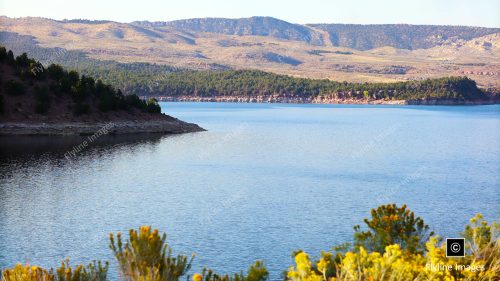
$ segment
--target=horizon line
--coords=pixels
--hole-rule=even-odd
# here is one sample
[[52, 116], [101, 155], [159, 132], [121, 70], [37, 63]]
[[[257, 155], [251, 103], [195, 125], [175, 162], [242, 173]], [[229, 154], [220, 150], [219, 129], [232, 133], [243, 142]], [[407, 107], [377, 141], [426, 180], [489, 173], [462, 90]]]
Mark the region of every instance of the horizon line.
[[296, 23], [281, 19], [276, 17], [270, 16], [262, 16], [240, 17], [211, 17], [213, 16], [187, 18], [168, 20], [139, 20], [139, 19], [131, 21], [121, 21], [102, 19], [73, 18], [69, 18], [57, 19], [48, 17], [40, 16], [19, 16], [19, 17], [2, 14], [0, 17], [15, 19], [36, 18], [50, 20], [58, 22], [76, 21], [103, 22], [109, 22], [127, 24], [132, 24], [136, 22], [164, 23], [179, 21], [198, 19], [218, 19], [235, 20], [257, 18], [269, 18], [274, 19], [296, 25], [306, 26], [315, 25], [329, 24], [334, 25], [359, 25], [363, 26], [384, 25], [397, 25], [420, 26], [429, 26], [472, 27], [495, 29], [500, 29], [500, 27], [483, 26], [473, 25], [440, 24], [424, 24], [402, 23], [352, 23], [330, 22], [302, 23]]

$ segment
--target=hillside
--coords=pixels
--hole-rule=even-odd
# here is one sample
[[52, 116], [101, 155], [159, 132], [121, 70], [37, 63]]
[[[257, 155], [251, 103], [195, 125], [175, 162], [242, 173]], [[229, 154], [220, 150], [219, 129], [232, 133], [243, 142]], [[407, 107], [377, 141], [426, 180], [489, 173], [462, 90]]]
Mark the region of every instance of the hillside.
[[[176, 30], [192, 32], [201, 32], [216, 33], [228, 35], [249, 36], [268, 36], [281, 39], [307, 42], [313, 45], [323, 46], [324, 44], [322, 33], [316, 31], [306, 26], [291, 23], [271, 17], [252, 17], [250, 18], [233, 19], [217, 18], [204, 18], [180, 20], [165, 23], [164, 26], [172, 28]], [[158, 26], [158, 24], [152, 23], [152, 26]], [[144, 23], [135, 23], [144, 25]]]
[[132, 24], [150, 28], [161, 28], [168, 27], [178, 31], [191, 32], [202, 32], [243, 36], [268, 36], [280, 39], [300, 41], [319, 46], [326, 46], [330, 44], [337, 47], [343, 47], [358, 50], [368, 50], [381, 47], [388, 46], [400, 49], [406, 49], [410, 50], [435, 47], [443, 44], [449, 40], [467, 40], [491, 34], [500, 32], [500, 28], [493, 28], [458, 26], [417, 25], [399, 24], [362, 25], [356, 24], [311, 24], [303, 25], [291, 23], [271, 17], [251, 17], [238, 19], [216, 18], [200, 18], [180, 20], [168, 22], [159, 22], [137, 21]]
[[145, 101], [140, 99], [135, 95], [123, 95], [120, 90], [116, 90], [111, 86], [87, 76], [81, 76], [75, 71], [66, 71], [58, 65], [52, 64], [46, 68], [39, 62], [29, 58], [25, 53], [15, 58], [12, 51], [7, 52], [4, 47], [0, 47], [0, 134], [88, 134], [99, 130], [104, 123], [113, 125], [112, 133], [129, 133], [150, 132], [177, 133], [203, 130], [195, 124], [186, 123], [167, 115], [162, 114], [160, 107], [156, 101], [152, 99]]
[[[0, 44], [20, 52], [28, 52], [43, 62], [53, 62], [84, 72], [93, 71], [88, 62], [108, 70], [112, 68], [139, 70], [144, 67], [156, 77], [176, 69], [205, 70], [231, 70], [252, 69], [304, 78], [327, 79], [335, 81], [362, 82], [397, 82], [435, 78], [446, 76], [466, 76], [476, 81], [479, 87], [493, 91], [500, 89], [500, 56], [499, 51], [500, 41], [498, 28], [451, 26], [389, 25], [359, 25], [325, 24], [298, 25], [270, 17], [256, 17], [241, 19], [225, 19], [213, 18], [181, 20], [168, 22], [150, 22], [144, 21], [128, 23], [105, 21], [71, 20], [62, 21], [40, 18], [14, 18], [0, 17]], [[94, 71], [93, 75], [102, 75]], [[116, 84], [120, 88], [126, 85]]]
[[493, 28], [458, 26], [413, 25], [403, 24], [360, 25], [353, 24], [312, 24], [307, 25], [327, 32], [332, 45], [360, 50], [368, 50], [388, 46], [399, 49], [415, 50], [416, 49], [426, 49], [445, 44], [450, 41], [463, 40], [469, 40], [491, 34], [500, 32], [500, 28]]
[[[451, 104], [474, 103], [491, 103], [497, 101], [497, 95], [485, 93], [477, 87], [476, 83], [466, 77], [453, 77], [391, 83], [352, 83], [300, 78], [260, 71], [243, 70], [196, 71], [185, 69], [178, 69], [146, 64], [122, 64], [89, 59], [77, 52], [64, 53], [64, 57], [77, 57], [84, 74], [121, 86], [133, 95], [124, 96], [107, 86], [105, 93], [112, 98], [111, 105], [106, 105], [109, 101], [103, 100], [104, 96], [96, 87], [103, 87], [101, 82], [82, 76], [73, 87], [84, 85], [83, 89], [68, 87], [61, 89], [53, 85], [49, 87], [55, 93], [63, 91], [72, 93], [73, 105], [67, 106], [74, 111], [83, 106], [74, 91], [92, 92], [97, 99], [97, 103], [91, 100], [91, 104], [85, 102], [84, 107], [91, 108], [93, 102], [96, 113], [102, 115], [102, 103], [106, 101], [104, 112], [110, 109], [130, 111], [135, 108], [153, 113], [160, 111], [158, 106], [153, 100], [148, 105], [134, 95], [159, 97], [173, 100], [234, 101], [324, 103], [442, 103]], [[66, 72], [51, 64], [41, 76], [31, 77], [36, 80], [46, 77], [53, 78], [51, 73], [55, 71], [78, 77], [76, 71]], [[44, 67], [38, 62], [32, 60], [21, 64], [36, 69]], [[46, 49], [36, 47], [32, 49], [43, 56]], [[15, 116], [21, 114], [17, 108], [9, 116]], [[14, 60], [27, 60], [26, 53]], [[15, 77], [11, 70], [7, 70], [5, 75]], [[13, 60], [13, 54], [9, 53], [10, 58], [5, 61]], [[270, 56], [270, 58], [284, 60], [284, 58]], [[26, 68], [20, 72], [28, 72], [26, 75], [31, 76]], [[107, 119], [106, 114], [97, 119]], [[73, 116], [84, 115], [73, 112]], [[66, 120], [70, 116], [60, 117]], [[164, 70], [159, 76], [159, 70]], [[63, 83], [56, 81], [55, 85]], [[90, 85], [86, 91], [85, 85]], [[38, 91], [35, 85], [34, 92]], [[16, 117], [22, 119], [27, 117]]]

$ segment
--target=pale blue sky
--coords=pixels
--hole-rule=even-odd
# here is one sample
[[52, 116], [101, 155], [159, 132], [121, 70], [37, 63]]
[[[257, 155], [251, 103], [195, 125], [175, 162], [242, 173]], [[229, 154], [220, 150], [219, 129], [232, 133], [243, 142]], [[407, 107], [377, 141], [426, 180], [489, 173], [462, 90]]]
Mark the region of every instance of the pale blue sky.
[[29, 16], [38, 16], [56, 19], [72, 19], [76, 18], [93, 19], [104, 19], [125, 22], [137, 20], [164, 21], [200, 17], [223, 17], [232, 18], [256, 16], [272, 16], [295, 23], [359, 23], [363, 24], [376, 23], [442, 24], [451, 25], [466, 25], [496, 27], [500, 27], [500, 0], [344, 0], [274, 0], [255, 0], [251, 1], [231, 0], [140, 0], [135, 1], [123, 0], [0, 0], [0, 14], [12, 17]]

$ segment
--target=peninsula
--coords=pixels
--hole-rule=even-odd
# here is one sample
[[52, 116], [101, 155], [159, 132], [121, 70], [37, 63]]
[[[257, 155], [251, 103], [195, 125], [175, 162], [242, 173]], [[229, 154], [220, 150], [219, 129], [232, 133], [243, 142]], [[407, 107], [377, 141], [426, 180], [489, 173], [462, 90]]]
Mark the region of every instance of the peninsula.
[[13, 53], [0, 46], [0, 135], [91, 135], [104, 131], [110, 134], [145, 133], [156, 133], [173, 134], [203, 131], [204, 129], [195, 124], [185, 122], [170, 116], [161, 113], [161, 109], [155, 99], [142, 100], [137, 95], [126, 95], [99, 80], [95, 80], [91, 77], [81, 76], [75, 71], [67, 71], [58, 65], [52, 64], [46, 68], [40, 63], [24, 54], [14, 57]]

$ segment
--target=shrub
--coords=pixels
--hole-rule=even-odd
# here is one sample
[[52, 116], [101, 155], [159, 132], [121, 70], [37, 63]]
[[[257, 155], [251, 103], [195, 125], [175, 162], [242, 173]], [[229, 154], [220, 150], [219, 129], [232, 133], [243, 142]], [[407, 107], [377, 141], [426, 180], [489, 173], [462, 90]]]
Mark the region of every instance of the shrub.
[[194, 274], [192, 280], [195, 281], [264, 281], [269, 279], [269, 273], [264, 265], [263, 261], [257, 261], [252, 265], [250, 266], [245, 276], [243, 272], [232, 275], [222, 275], [216, 274], [212, 269], [203, 268], [202, 273]]
[[166, 234], [160, 235], [157, 229], [151, 232], [151, 227], [147, 226], [142, 226], [138, 231], [131, 229], [129, 233], [129, 238], [124, 245], [119, 231], [116, 236], [116, 242], [114, 235], [110, 233], [110, 247], [118, 261], [122, 276], [125, 280], [136, 281], [142, 280], [161, 281], [178, 281], [180, 277], [185, 275], [191, 266], [194, 255], [189, 260], [187, 256], [179, 255], [176, 257], [172, 256], [172, 251], [166, 242]]
[[158, 103], [156, 99], [152, 98], [151, 98], [147, 100], [146, 105], [146, 111], [150, 113], [161, 113], [161, 108]]
[[37, 266], [25, 265], [18, 264], [11, 269], [7, 269], [1, 274], [2, 278], [2, 281], [54, 281], [54, 275], [52, 270], [49, 271]]
[[7, 59], [7, 51], [5, 47], [1, 46], [0, 47], [0, 61], [3, 61]]
[[465, 264], [480, 266], [484, 266], [487, 270], [483, 271], [475, 271], [469, 270], [463, 271], [465, 276], [470, 279], [477, 280], [493, 280], [500, 276], [500, 227], [498, 223], [488, 224], [483, 218], [480, 213], [470, 220], [470, 224], [466, 226], [462, 236], [467, 240], [466, 247], [469, 254], [465, 258]]
[[403, 250], [409, 251], [411, 253], [423, 253], [426, 241], [435, 233], [429, 231], [429, 227], [422, 218], [418, 217], [404, 205], [402, 207], [398, 207], [394, 204], [380, 206], [376, 209], [372, 209], [371, 214], [371, 220], [365, 218], [364, 222], [368, 226], [369, 230], [365, 231], [361, 231], [359, 225], [355, 226], [355, 246], [359, 247], [361, 246], [371, 251], [376, 251], [382, 253], [387, 246], [395, 244], [399, 244]]
[[65, 260], [59, 268], [56, 269], [56, 274], [53, 273], [53, 269], [47, 270], [37, 266], [34, 266], [17, 264], [14, 268], [5, 270], [2, 275], [2, 281], [106, 281], [107, 277], [108, 263], [106, 262], [103, 267], [101, 261], [91, 263], [86, 266], [81, 265], [81, 264], [72, 269], [69, 264], [69, 260]]
[[56, 270], [57, 276], [57, 281], [107, 281], [107, 273], [109, 265], [107, 262], [103, 265], [101, 261], [90, 263], [85, 267], [81, 264], [72, 269], [69, 263], [69, 259], [61, 263], [61, 266]]
[[144, 101], [140, 99], [137, 95], [133, 94], [132, 95], [128, 95], [124, 96], [125, 102], [126, 104], [136, 108], [143, 108], [145, 104], [144, 105]]
[[6, 59], [8, 64], [10, 65], [14, 65], [16, 61], [15, 60], [13, 53], [10, 49], [7, 53], [7, 57]]
[[68, 77], [71, 86], [77, 86], [78, 83], [80, 79], [79, 73], [77, 71], [71, 70], [71, 72], [70, 70], [66, 76]]
[[[497, 223], [489, 224], [483, 220], [481, 215], [477, 215], [465, 229], [463, 236], [466, 241], [467, 252], [465, 258], [446, 258], [446, 244], [437, 236], [432, 236], [427, 242], [423, 253], [413, 253], [403, 249], [399, 244], [387, 245], [382, 252], [369, 252], [362, 245], [355, 251], [349, 251], [345, 253], [336, 252], [337, 259], [333, 253], [322, 253], [322, 257], [317, 261], [311, 261], [307, 253], [299, 252], [295, 257], [295, 265], [288, 270], [286, 279], [296, 281], [347, 281], [370, 280], [438, 280], [446, 281], [459, 280], [473, 280], [496, 281], [500, 275], [500, 228]], [[449, 270], [439, 270], [431, 266], [449, 267]], [[461, 265], [461, 269], [456, 267]]]
[[45, 69], [43, 65], [39, 62], [31, 62], [29, 65], [29, 72], [31, 75], [31, 77], [35, 78], [38, 80], [43, 80], [45, 77]]
[[4, 88], [6, 93], [12, 95], [18, 96], [19, 95], [23, 95], [25, 92], [25, 86], [21, 83], [11, 79], [6, 82]]
[[65, 71], [64, 70], [60, 65], [52, 64], [48, 66], [47, 71], [50, 78], [57, 81], [61, 80], [65, 75]]
[[29, 66], [29, 65], [31, 61], [28, 57], [26, 53], [22, 53], [22, 54], [16, 57], [16, 62], [17, 66], [21, 67], [25, 67]]
[[[311, 259], [306, 252], [300, 251], [294, 252], [294, 264], [285, 274], [284, 279], [292, 281], [333, 281], [416, 280], [451, 281], [455, 280], [470, 281], [474, 280], [487, 281], [497, 281], [500, 274], [500, 226], [496, 223], [488, 224], [479, 214], [470, 220], [463, 233], [466, 243], [466, 256], [462, 258], [446, 258], [446, 245], [437, 235], [429, 238], [422, 253], [408, 251], [397, 243], [386, 246], [382, 252], [368, 250], [361, 245], [353, 251], [347, 251], [346, 245], [334, 248], [334, 252], [323, 252], [318, 260]], [[160, 235], [158, 230], [151, 231], [151, 227], [143, 226], [138, 231], [130, 229], [129, 238], [124, 244], [120, 233], [115, 236], [110, 233], [110, 247], [117, 259], [123, 279], [133, 281], [178, 281], [190, 268], [194, 256], [190, 259], [181, 255], [173, 257], [167, 244], [165, 234]], [[101, 262], [94, 262], [86, 266], [80, 265], [72, 269], [68, 261], [64, 261], [54, 274], [52, 269], [48, 270], [34, 266], [18, 264], [0, 274], [3, 281], [105, 281], [107, 277], [108, 263], [103, 266]], [[268, 281], [269, 274], [263, 262], [258, 261], [248, 269], [246, 275], [242, 272], [231, 275], [220, 275], [209, 269], [203, 268], [202, 272], [192, 275], [192, 281]], [[401, 210], [393, 205], [386, 205], [378, 208], [375, 212], [380, 209], [385, 210], [390, 206], [391, 210]], [[432, 265], [446, 267], [451, 266], [450, 270], [433, 270]], [[405, 208], [405, 212], [410, 217], [411, 212]], [[464, 268], [457, 270], [457, 264]], [[399, 220], [404, 220], [405, 216], [400, 216]]]
[[[300, 281], [347, 281], [370, 280], [433, 280], [437, 281], [468, 280], [475, 280], [494, 281], [498, 280], [500, 269], [500, 240], [488, 244], [487, 248], [488, 255], [483, 257], [473, 254], [459, 260], [445, 257], [445, 243], [439, 244], [439, 237], [433, 237], [427, 242], [426, 255], [409, 253], [405, 251], [397, 244], [387, 246], [383, 253], [366, 251], [362, 246], [357, 252], [347, 252], [340, 262], [335, 262], [336, 274], [332, 276], [326, 274], [326, 268], [332, 264], [322, 257], [318, 262], [312, 262], [306, 253], [299, 253], [295, 259], [295, 266], [290, 268], [287, 274], [287, 280]], [[430, 266], [439, 266], [452, 268], [449, 270], [437, 270]], [[462, 266], [463, 270], [457, 270], [456, 265]], [[468, 238], [466, 242], [472, 242]]]

